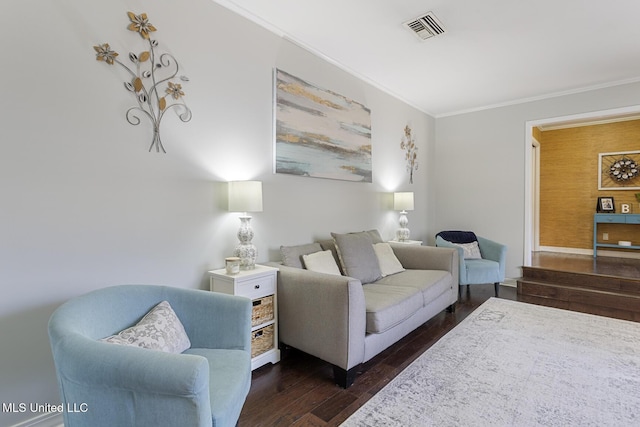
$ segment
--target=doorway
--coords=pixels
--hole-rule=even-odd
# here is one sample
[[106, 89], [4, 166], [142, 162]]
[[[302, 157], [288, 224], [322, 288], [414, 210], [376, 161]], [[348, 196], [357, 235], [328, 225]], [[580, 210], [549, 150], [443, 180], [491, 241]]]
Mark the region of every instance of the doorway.
[[534, 128], [547, 128], [563, 126], [577, 126], [627, 120], [633, 117], [637, 119], [640, 114], [640, 105], [629, 107], [556, 117], [525, 122], [525, 190], [524, 235], [523, 266], [531, 266], [532, 254], [540, 249], [539, 241], [540, 225], [540, 146], [534, 135]]

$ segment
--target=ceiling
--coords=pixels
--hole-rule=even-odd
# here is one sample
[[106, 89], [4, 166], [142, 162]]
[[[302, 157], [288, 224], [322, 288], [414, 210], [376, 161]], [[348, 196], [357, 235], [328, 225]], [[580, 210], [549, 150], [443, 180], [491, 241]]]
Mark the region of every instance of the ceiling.
[[[218, 3], [295, 42], [364, 80], [433, 116], [437, 117], [621, 84], [640, 80], [640, 0], [538, 0], [534, 1], [488, 0], [213, 0]], [[426, 13], [433, 12], [445, 28], [444, 34], [421, 41], [402, 24]]]

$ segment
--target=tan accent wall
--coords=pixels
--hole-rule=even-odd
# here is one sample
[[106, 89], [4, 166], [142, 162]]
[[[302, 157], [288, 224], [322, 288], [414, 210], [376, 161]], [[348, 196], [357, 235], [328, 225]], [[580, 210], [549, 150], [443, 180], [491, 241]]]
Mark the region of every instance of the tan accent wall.
[[[597, 197], [614, 197], [616, 213], [620, 213], [620, 204], [625, 203], [632, 204], [632, 213], [640, 213], [640, 205], [635, 196], [640, 190], [598, 190], [598, 169], [599, 153], [608, 152], [635, 151], [640, 150], [640, 120], [619, 122], [563, 129], [542, 131], [534, 128], [534, 136], [540, 143], [540, 246], [588, 249], [593, 248], [593, 215], [596, 211]], [[602, 241], [602, 233], [609, 232], [609, 242], [616, 243], [620, 240], [631, 240], [636, 245], [640, 244], [640, 225], [630, 226], [625, 225], [599, 224], [598, 229], [598, 240]], [[637, 180], [640, 187], [640, 176]]]

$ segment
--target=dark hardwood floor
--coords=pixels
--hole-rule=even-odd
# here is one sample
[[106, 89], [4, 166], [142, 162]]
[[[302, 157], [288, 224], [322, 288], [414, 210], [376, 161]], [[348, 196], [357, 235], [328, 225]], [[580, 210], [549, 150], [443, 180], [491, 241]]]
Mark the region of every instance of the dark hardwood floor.
[[[293, 349], [281, 349], [282, 353], [281, 361], [274, 365], [268, 364], [254, 371], [251, 389], [240, 417], [239, 426], [338, 426], [414, 360], [485, 301], [494, 295], [493, 284], [472, 286], [468, 293], [464, 287], [455, 313], [442, 312], [407, 336], [362, 366], [353, 386], [344, 390], [333, 383], [332, 368], [328, 363]], [[501, 298], [517, 300], [516, 287], [501, 286], [500, 293]]]
[[[266, 365], [253, 372], [252, 387], [240, 417], [239, 426], [336, 426], [340, 424], [375, 394], [408, 365], [490, 297], [494, 296], [493, 284], [471, 286], [469, 293], [464, 287], [455, 313], [442, 312], [391, 347], [362, 366], [353, 386], [345, 390], [335, 385], [332, 379], [332, 367], [323, 361], [293, 349], [282, 349], [282, 361], [274, 365]], [[629, 279], [640, 278], [640, 261], [620, 258], [596, 257], [545, 253], [535, 253], [533, 259], [533, 266], [563, 271], [619, 277]], [[512, 300], [520, 300], [515, 287], [501, 286], [499, 297]], [[595, 309], [594, 314], [611, 315], [610, 309]]]

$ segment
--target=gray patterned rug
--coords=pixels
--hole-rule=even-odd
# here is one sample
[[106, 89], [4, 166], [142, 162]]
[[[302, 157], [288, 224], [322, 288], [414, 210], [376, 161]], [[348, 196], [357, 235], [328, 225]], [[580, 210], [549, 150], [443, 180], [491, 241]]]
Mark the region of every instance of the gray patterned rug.
[[640, 426], [640, 323], [636, 323], [505, 300], [491, 298], [417, 359], [348, 419], [343, 426], [584, 426]]

